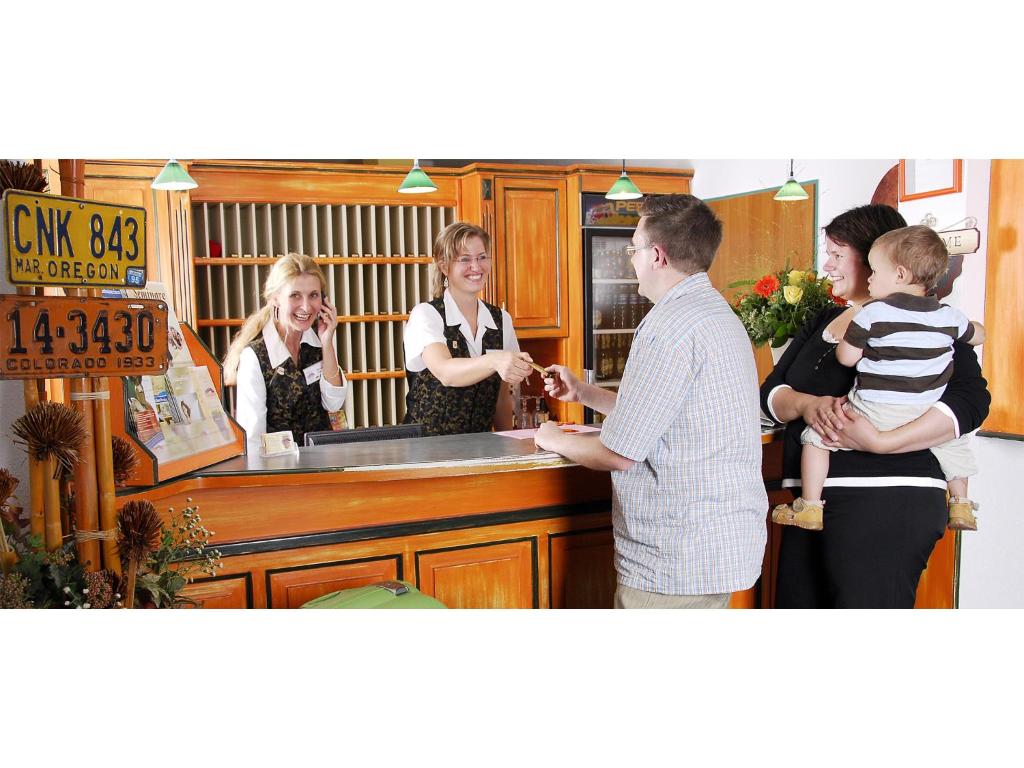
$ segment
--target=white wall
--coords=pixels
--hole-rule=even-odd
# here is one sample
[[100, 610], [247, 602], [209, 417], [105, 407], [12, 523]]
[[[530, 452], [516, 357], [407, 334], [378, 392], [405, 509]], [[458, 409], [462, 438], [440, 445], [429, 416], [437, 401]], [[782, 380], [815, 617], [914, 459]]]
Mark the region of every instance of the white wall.
[[[27, 507], [29, 496], [28, 473], [28, 462], [26, 453], [12, 443], [11, 424], [24, 413], [23, 385], [21, 381], [2, 380], [0, 384], [0, 467], [5, 467], [21, 481], [15, 493], [22, 505]], [[0, 268], [0, 293], [7, 294], [16, 293], [16, 289], [7, 280], [6, 262]], [[2, 219], [0, 217], [0, 242], [6, 243], [6, 235]], [[6, 260], [6, 249], [0, 246], [0, 254]]]
[[[959, 604], [962, 608], [999, 607], [1024, 607], [1024, 561], [1018, 550], [1024, 539], [1024, 516], [1017, 514], [1019, 490], [1011, 486], [1024, 467], [1024, 442], [976, 437], [974, 445], [981, 472], [970, 481], [971, 496], [980, 503], [978, 532], [962, 534]], [[961, 228], [965, 217], [974, 216], [982, 235], [979, 253], [965, 256], [962, 272], [946, 301], [962, 310], [973, 319], [984, 320], [986, 256], [990, 161], [970, 160], [965, 163], [962, 193], [926, 198], [901, 204], [898, 208], [910, 224], [919, 223], [931, 213], [937, 220], [936, 228]], [[818, 225], [822, 226], [843, 210], [869, 202], [880, 179], [898, 161], [892, 160], [811, 160], [795, 162], [795, 175], [799, 181], [819, 180]], [[703, 199], [759, 190], [783, 184], [788, 172], [787, 160], [694, 160], [693, 193]], [[819, 230], [818, 267], [823, 263], [823, 239]]]

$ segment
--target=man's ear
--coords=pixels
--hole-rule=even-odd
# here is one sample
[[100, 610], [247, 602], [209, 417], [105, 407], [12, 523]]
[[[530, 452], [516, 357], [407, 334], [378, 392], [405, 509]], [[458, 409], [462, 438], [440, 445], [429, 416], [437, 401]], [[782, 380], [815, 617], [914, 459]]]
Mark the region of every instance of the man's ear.
[[897, 283], [902, 284], [908, 284], [912, 282], [912, 274], [909, 269], [908, 269], [902, 265], [896, 265], [895, 270], [894, 270]]
[[652, 245], [651, 251], [655, 253], [655, 268], [668, 266], [667, 255], [660, 246]]

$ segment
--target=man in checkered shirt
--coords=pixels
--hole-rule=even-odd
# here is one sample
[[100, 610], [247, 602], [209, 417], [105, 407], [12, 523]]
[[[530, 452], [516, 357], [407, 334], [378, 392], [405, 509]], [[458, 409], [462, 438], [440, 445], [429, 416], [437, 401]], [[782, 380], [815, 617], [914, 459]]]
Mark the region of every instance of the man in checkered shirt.
[[761, 448], [757, 376], [750, 343], [740, 321], [706, 276], [722, 238], [722, 224], [702, 201], [690, 195], [668, 195], [646, 199], [628, 252], [638, 277], [638, 292], [655, 304], [636, 332], [618, 394], [583, 382], [564, 366], [550, 365], [544, 388], [551, 395], [570, 402], [579, 402], [608, 416], [600, 433], [568, 434], [551, 423], [542, 424], [535, 438], [539, 448], [554, 451], [585, 467], [612, 472], [617, 608], [669, 607], [680, 608], [727, 607], [731, 592], [750, 588], [760, 575], [767, 533], [766, 518], [768, 504], [761, 473]]

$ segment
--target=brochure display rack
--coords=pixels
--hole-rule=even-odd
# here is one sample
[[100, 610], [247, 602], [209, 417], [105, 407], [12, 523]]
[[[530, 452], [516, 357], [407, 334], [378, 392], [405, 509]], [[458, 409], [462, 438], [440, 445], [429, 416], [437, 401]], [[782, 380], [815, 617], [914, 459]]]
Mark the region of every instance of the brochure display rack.
[[184, 323], [177, 327], [181, 349], [187, 353], [188, 359], [176, 359], [165, 375], [128, 376], [120, 378], [121, 386], [111, 386], [112, 431], [136, 445], [140, 461], [135, 473], [127, 481], [127, 485], [152, 485], [241, 454], [245, 452], [245, 433], [224, 409], [222, 400], [223, 386], [220, 365], [191, 328]]

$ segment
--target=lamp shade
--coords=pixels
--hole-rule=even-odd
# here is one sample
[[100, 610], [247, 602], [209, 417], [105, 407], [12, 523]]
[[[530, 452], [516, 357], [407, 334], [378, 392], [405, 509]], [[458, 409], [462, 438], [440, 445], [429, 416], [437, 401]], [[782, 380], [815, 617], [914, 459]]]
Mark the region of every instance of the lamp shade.
[[193, 189], [199, 187], [197, 183], [176, 160], [170, 159], [150, 186], [154, 189], [170, 191], [179, 191]]
[[808, 195], [801, 185], [791, 176], [786, 183], [780, 189], [776, 194], [773, 199], [777, 201], [795, 201], [808, 199]]
[[624, 169], [622, 173], [606, 194], [604, 198], [612, 200], [629, 200], [641, 198], [643, 194], [630, 179]]
[[398, 190], [401, 193], [417, 194], [418, 193], [429, 193], [437, 190], [436, 185], [432, 182], [427, 174], [421, 169], [417, 159], [412, 168], [401, 184]]

